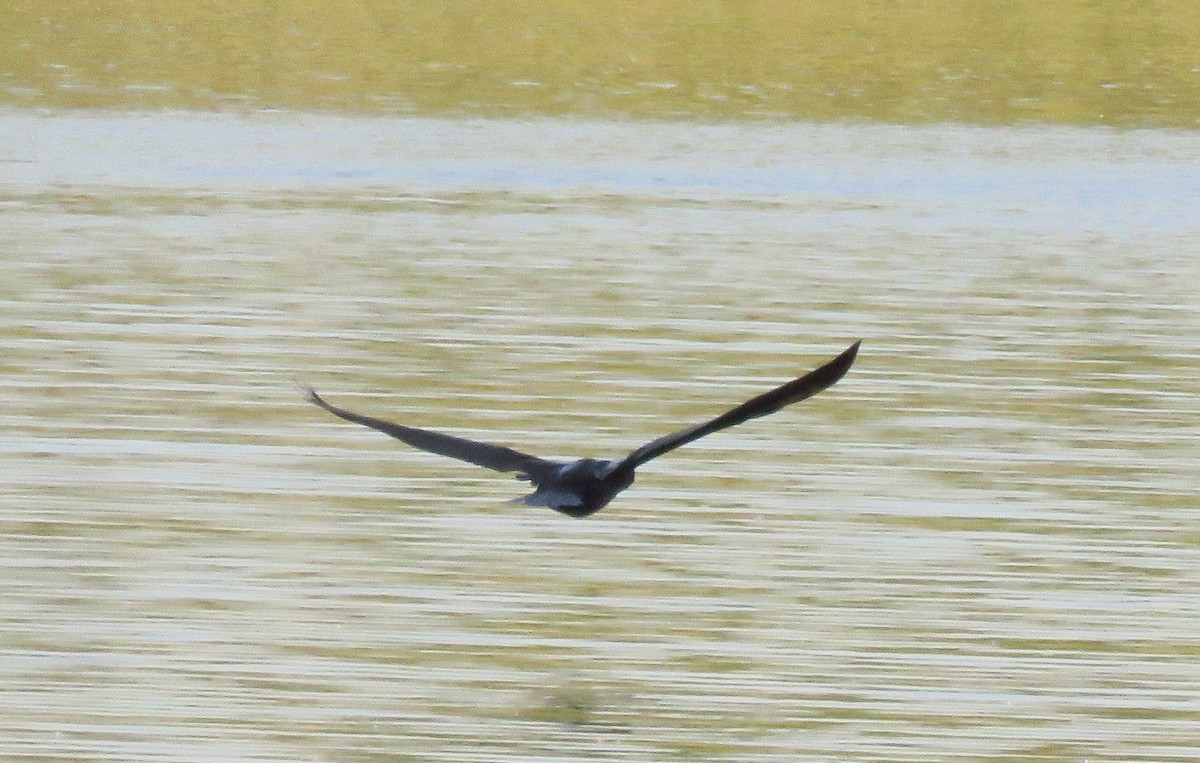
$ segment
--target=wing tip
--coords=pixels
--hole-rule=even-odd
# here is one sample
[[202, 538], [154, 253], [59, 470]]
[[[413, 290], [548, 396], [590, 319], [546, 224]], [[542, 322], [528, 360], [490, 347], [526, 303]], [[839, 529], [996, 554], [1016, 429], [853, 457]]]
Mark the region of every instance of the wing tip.
[[853, 364], [863, 340], [859, 339], [853, 343], [829, 364], [840, 371], [839, 379], [846, 373]]
[[317, 392], [310, 384], [296, 379], [296, 384], [304, 399], [311, 403], [327, 409], [329, 405]]
[[849, 346], [849, 347], [843, 354], [848, 356], [852, 359], [855, 357], [863, 341], [862, 339], [858, 339]]

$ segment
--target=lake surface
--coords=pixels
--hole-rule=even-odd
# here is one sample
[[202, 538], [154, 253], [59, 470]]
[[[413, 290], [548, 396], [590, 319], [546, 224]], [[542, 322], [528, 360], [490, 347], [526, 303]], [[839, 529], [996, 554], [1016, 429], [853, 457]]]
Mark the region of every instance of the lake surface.
[[[291, 113], [131, 115], [0, 111], [0, 365], [0, 561], [0, 757], [11, 760], [330, 761], [1193, 761], [1200, 758], [1200, 245], [1200, 136], [1193, 132], [1052, 128], [339, 118]], [[862, 337], [857, 366], [830, 392], [775, 415], [705, 439], [643, 468], [633, 488], [587, 521], [504, 502], [525, 487], [507, 477], [422, 453], [330, 417], [301, 400], [297, 379], [352, 409], [556, 456], [614, 456], [817, 366]]]
[[706, 2], [691, 0], [645, 0], [633, 5], [560, 0], [551, 6], [530, 0], [431, 2], [420, 0], [361, 0], [328, 8], [303, 0], [210, 0], [202, 7], [184, 0], [157, 0], [152, 11], [137, 4], [62, 0], [52, 3], [9, 3], [0, 7], [0, 107], [233, 110], [276, 108], [337, 113], [512, 117], [553, 115], [595, 119], [852, 120], [892, 123], [1055, 124], [1194, 129], [1200, 127], [1200, 5], [1193, 0], [1153, 0], [1119, 3], [1084, 0], [1016, 0], [1002, 4], [936, 0], [902, 3], [889, 0]]

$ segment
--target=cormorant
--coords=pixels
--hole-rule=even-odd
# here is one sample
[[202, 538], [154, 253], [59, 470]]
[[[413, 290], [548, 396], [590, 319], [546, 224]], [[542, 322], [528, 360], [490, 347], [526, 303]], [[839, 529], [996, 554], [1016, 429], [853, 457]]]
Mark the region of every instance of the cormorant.
[[585, 517], [599, 510], [634, 482], [635, 469], [650, 460], [706, 435], [776, 411], [821, 392], [841, 379], [854, 362], [861, 339], [834, 359], [813, 371], [756, 397], [711, 420], [653, 440], [620, 459], [608, 460], [585, 458], [566, 463], [540, 458], [505, 447], [398, 424], [352, 412], [327, 403], [312, 387], [306, 387], [308, 400], [340, 418], [378, 430], [419, 449], [465, 461], [500, 472], [517, 472], [517, 479], [530, 482], [535, 488], [533, 493], [514, 500], [530, 505], [547, 506], [572, 517]]

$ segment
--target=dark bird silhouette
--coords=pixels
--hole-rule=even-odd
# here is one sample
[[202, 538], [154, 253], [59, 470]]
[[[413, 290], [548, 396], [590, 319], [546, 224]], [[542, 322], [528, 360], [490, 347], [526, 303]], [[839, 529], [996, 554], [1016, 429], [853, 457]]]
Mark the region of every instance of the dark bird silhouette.
[[652, 459], [709, 434], [774, 412], [819, 393], [841, 379], [854, 361], [861, 339], [830, 362], [811, 372], [754, 398], [711, 420], [654, 440], [636, 449], [622, 459], [608, 460], [585, 458], [566, 463], [536, 457], [509, 448], [398, 424], [348, 411], [328, 403], [310, 387], [306, 388], [308, 400], [336, 416], [380, 431], [419, 449], [465, 461], [500, 472], [517, 472], [517, 479], [530, 482], [535, 488], [533, 493], [514, 500], [530, 505], [546, 506], [573, 517], [585, 517], [604, 507], [618, 494], [633, 483], [636, 468]]

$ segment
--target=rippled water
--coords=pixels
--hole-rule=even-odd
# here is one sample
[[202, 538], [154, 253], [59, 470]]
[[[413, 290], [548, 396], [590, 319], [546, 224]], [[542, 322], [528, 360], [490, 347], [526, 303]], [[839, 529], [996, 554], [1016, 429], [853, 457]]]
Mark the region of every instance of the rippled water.
[[[4, 384], [0, 388], [1, 561], [0, 757], [30, 760], [562, 760], [1191, 761], [1200, 756], [1200, 508], [1197, 504], [1200, 138], [1189, 133], [1068, 130], [334, 119], [283, 115], [32, 116], [0, 113], [0, 239]], [[835, 389], [790, 410], [704, 440], [641, 469], [636, 486], [587, 521], [506, 503], [523, 485], [339, 422], [301, 401], [294, 382], [302, 378], [349, 408], [489, 439], [548, 456], [615, 455], [811, 368], [862, 336], [859, 363]]]

